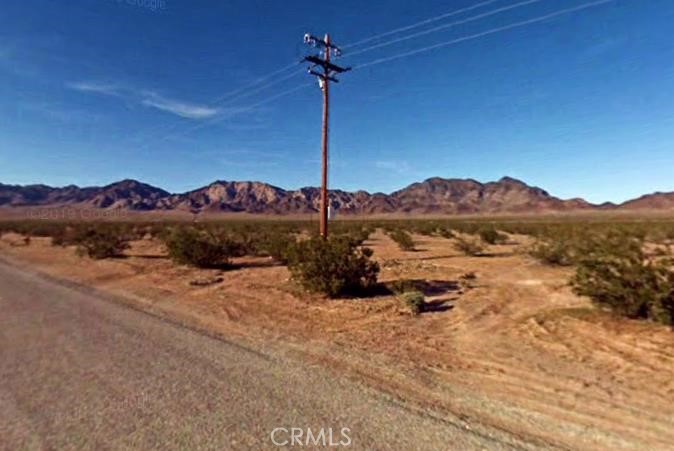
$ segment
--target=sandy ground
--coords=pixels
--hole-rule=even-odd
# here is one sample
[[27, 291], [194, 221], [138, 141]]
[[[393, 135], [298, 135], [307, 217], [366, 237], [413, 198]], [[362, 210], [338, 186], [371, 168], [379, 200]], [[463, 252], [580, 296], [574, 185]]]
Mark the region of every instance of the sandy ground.
[[[534, 448], [498, 430], [467, 430], [460, 421], [447, 422], [397, 402], [391, 402], [388, 396], [326, 369], [262, 348], [251, 348], [222, 338], [218, 339], [110, 301], [109, 295], [87, 287], [75, 287], [0, 261], [0, 409], [0, 451], [67, 450], [175, 450], [179, 451], [293, 449], [307, 447], [311, 449], [344, 448], [359, 450], [395, 451], [405, 449], [432, 451], [448, 449], [473, 450], [518, 450]], [[285, 427], [307, 428], [305, 436], [292, 443]], [[309, 427], [313, 432], [313, 440], [308, 437]]]
[[[368, 242], [383, 269], [379, 280], [416, 279], [427, 281], [429, 312], [416, 317], [408, 314], [394, 296], [332, 301], [302, 294], [290, 283], [287, 269], [264, 258], [244, 258], [236, 262], [242, 267], [226, 272], [177, 267], [170, 262], [159, 244], [148, 240], [133, 243], [127, 258], [101, 261], [77, 257], [73, 248], [55, 248], [45, 239], [35, 239], [25, 247], [17, 236], [5, 235], [0, 242], [0, 254], [57, 277], [91, 285], [133, 300], [147, 308], [197, 320], [200, 326], [228, 335], [257, 340], [276, 340], [304, 359], [356, 377], [392, 394], [436, 412], [449, 412], [465, 420], [467, 426], [478, 423], [501, 429], [541, 446], [580, 449], [674, 449], [674, 332], [663, 326], [614, 318], [593, 308], [588, 300], [575, 296], [567, 285], [570, 270], [543, 266], [520, 251], [526, 237], [514, 237], [515, 244], [492, 246], [488, 257], [466, 257], [458, 254], [447, 239], [416, 236], [417, 252], [402, 252], [384, 235], [376, 232]], [[216, 282], [199, 287], [189, 282]], [[467, 280], [462, 276], [475, 272], [476, 278]]]

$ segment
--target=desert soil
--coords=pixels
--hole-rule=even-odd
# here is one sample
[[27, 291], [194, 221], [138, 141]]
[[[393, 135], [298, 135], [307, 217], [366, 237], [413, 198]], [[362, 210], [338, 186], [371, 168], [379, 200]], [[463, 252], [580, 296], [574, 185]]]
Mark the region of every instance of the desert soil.
[[289, 354], [364, 382], [427, 411], [460, 419], [466, 428], [496, 428], [544, 448], [599, 449], [672, 449], [674, 441], [674, 334], [668, 327], [616, 318], [591, 306], [589, 300], [574, 295], [567, 284], [571, 270], [544, 266], [522, 252], [527, 237], [514, 237], [511, 244], [491, 247], [488, 257], [461, 256], [447, 239], [416, 236], [417, 252], [403, 252], [380, 231], [367, 242], [382, 267], [380, 280], [417, 279], [426, 281], [428, 312], [411, 316], [394, 296], [383, 295], [365, 299], [328, 300], [299, 292], [290, 281], [287, 269], [264, 258], [237, 259], [238, 268], [230, 271], [200, 270], [172, 265], [159, 243], [148, 240], [134, 242], [126, 258], [100, 261], [77, 257], [73, 248], [52, 247], [47, 239], [35, 239], [26, 247], [18, 236], [6, 235], [0, 241], [0, 256], [55, 277], [104, 290], [153, 313], [175, 317], [193, 326], [228, 337], [282, 347]]

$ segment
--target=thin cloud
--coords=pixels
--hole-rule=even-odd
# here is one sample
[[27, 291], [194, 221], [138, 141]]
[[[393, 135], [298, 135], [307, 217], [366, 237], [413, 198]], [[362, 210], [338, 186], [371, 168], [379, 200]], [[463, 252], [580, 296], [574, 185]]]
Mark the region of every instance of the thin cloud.
[[173, 114], [183, 118], [194, 119], [205, 119], [210, 118], [220, 113], [220, 110], [207, 106], [195, 104], [166, 97], [150, 91], [132, 89], [109, 83], [84, 81], [67, 83], [66, 86], [70, 89], [85, 93], [90, 93], [115, 97], [119, 97], [146, 107]]
[[66, 84], [68, 88], [82, 92], [95, 93], [104, 95], [115, 96], [121, 96], [121, 89], [117, 86], [110, 84], [104, 84], [92, 82], [75, 82]]
[[177, 115], [181, 117], [192, 119], [201, 119], [213, 117], [218, 113], [218, 109], [194, 104], [191, 104], [167, 98], [154, 94], [150, 94], [140, 102], [142, 105], [150, 107]]

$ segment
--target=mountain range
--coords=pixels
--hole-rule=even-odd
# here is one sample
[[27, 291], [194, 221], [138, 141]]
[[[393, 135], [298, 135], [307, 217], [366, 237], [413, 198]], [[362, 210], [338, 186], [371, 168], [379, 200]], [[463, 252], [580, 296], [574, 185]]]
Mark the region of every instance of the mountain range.
[[[217, 181], [207, 186], [184, 193], [175, 194], [135, 180], [125, 180], [101, 187], [52, 187], [44, 185], [0, 185], [0, 208], [39, 207], [57, 207], [70, 206], [79, 208], [120, 209], [139, 211], [182, 211], [194, 213], [241, 212], [256, 214], [302, 214], [318, 212], [320, 193], [319, 188], [307, 187], [295, 190], [287, 190], [260, 182]], [[392, 214], [487, 214], [510, 213], [547, 213], [600, 210], [674, 210], [674, 193], [655, 193], [619, 204], [606, 203], [599, 205], [580, 199], [564, 200], [553, 196], [541, 188], [530, 186], [517, 179], [505, 177], [495, 182], [481, 183], [471, 179], [445, 179], [437, 177], [413, 184], [389, 194], [360, 191], [350, 192], [332, 189], [329, 194], [331, 207], [341, 214], [353, 215]]]

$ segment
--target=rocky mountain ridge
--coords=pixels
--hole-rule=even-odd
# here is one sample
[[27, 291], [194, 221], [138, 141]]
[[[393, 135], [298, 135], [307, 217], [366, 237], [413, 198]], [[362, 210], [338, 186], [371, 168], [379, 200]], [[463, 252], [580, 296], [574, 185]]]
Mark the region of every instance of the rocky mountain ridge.
[[[81, 208], [120, 209], [139, 211], [188, 211], [193, 213], [242, 212], [254, 214], [304, 214], [319, 211], [320, 189], [312, 187], [288, 190], [260, 182], [216, 181], [207, 186], [180, 194], [172, 194], [162, 189], [134, 180], [124, 180], [107, 186], [81, 188], [73, 185], [57, 188], [41, 185], [0, 185], [0, 208], [25, 207], [69, 206]], [[564, 200], [551, 195], [547, 191], [507, 176], [495, 182], [482, 183], [471, 179], [447, 179], [435, 177], [408, 186], [391, 194], [330, 190], [331, 207], [342, 214], [385, 214], [389, 213], [434, 214], [530, 213], [603, 210], [674, 209], [674, 193], [655, 193], [617, 205], [608, 203], [596, 205], [581, 199]]]

